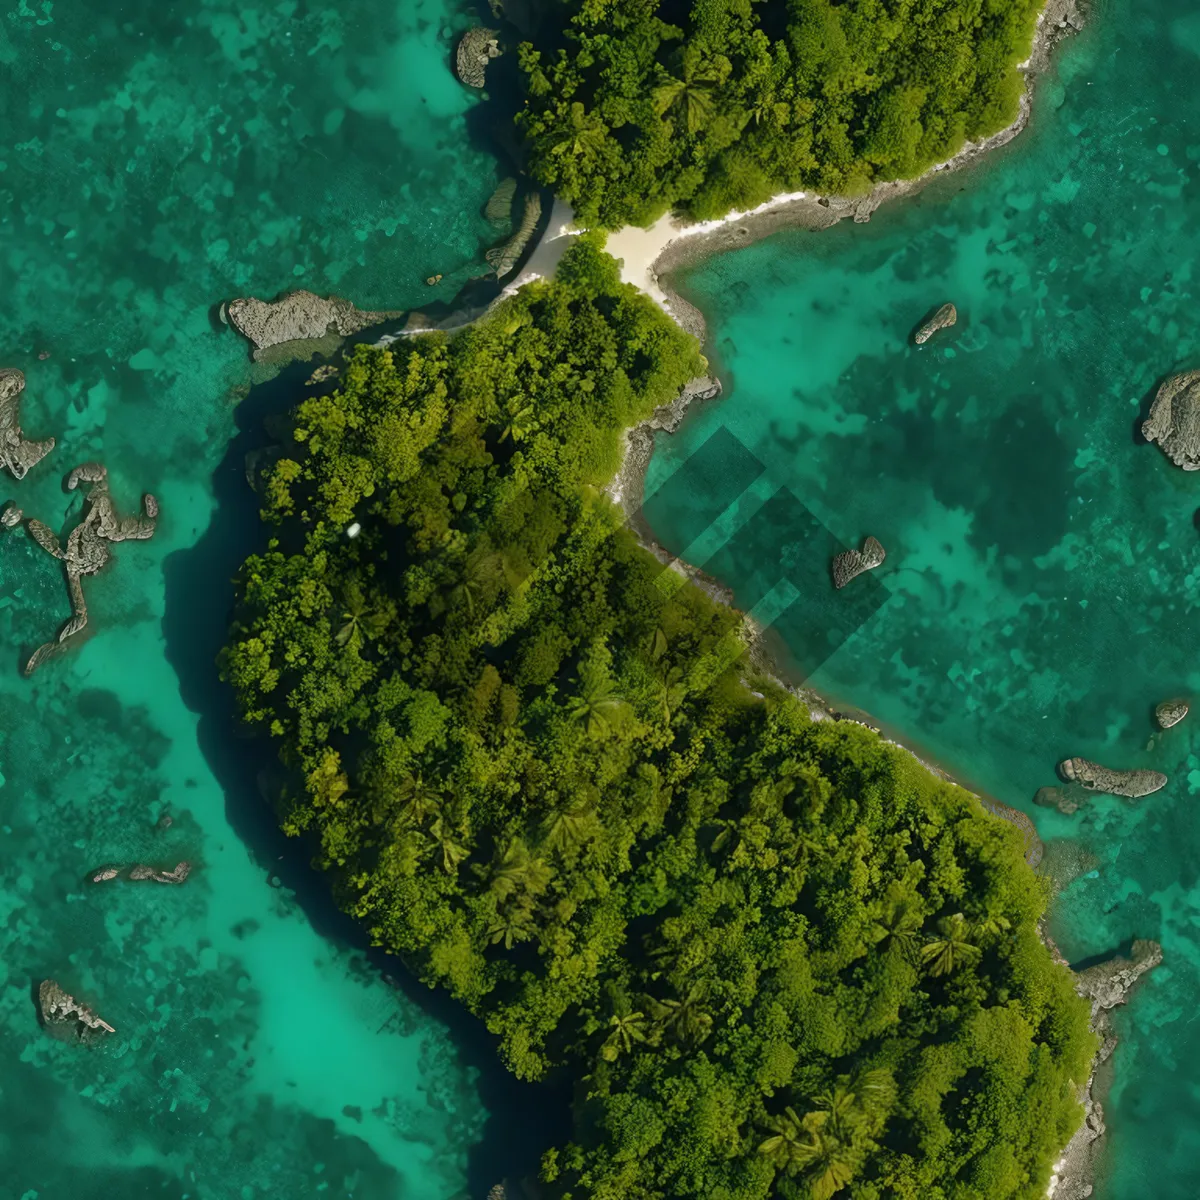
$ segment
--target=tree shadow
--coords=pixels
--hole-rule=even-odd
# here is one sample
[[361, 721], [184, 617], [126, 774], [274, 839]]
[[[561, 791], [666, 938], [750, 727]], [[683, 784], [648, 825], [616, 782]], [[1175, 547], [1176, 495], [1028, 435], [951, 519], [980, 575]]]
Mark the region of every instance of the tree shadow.
[[285, 837], [258, 789], [258, 773], [279, 766], [271, 744], [248, 734], [235, 716], [232, 691], [219, 680], [215, 659], [225, 643], [234, 600], [233, 578], [245, 557], [265, 545], [266, 536], [258, 517], [258, 500], [246, 480], [245, 455], [271, 444], [263, 421], [286, 413], [305, 395], [304, 382], [313, 367], [307, 362], [287, 367], [270, 381], [253, 387], [235, 412], [236, 433], [212, 479], [215, 507], [208, 529], [195, 545], [167, 556], [164, 565], [166, 591], [163, 629], [167, 659], [178, 676], [183, 703], [199, 717], [197, 735], [201, 751], [225, 794], [226, 818], [264, 873], [292, 892], [316, 932], [336, 945], [363, 953], [373, 968], [422, 1012], [447, 1028], [464, 1062], [478, 1071], [478, 1092], [488, 1114], [481, 1139], [468, 1155], [468, 1189], [480, 1198], [500, 1179], [517, 1180], [535, 1174], [542, 1151], [570, 1137], [570, 1082], [564, 1079], [537, 1085], [519, 1081], [504, 1068], [497, 1055], [495, 1037], [442, 989], [430, 990], [411, 975], [400, 959], [371, 946], [361, 926], [336, 906], [326, 881], [310, 867], [311, 845]]

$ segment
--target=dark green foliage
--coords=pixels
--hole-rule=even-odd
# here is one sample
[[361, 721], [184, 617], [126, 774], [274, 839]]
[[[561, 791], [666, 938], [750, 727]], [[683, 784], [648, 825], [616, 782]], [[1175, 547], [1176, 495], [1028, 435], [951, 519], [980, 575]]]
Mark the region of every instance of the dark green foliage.
[[529, 101], [517, 119], [530, 144], [532, 173], [573, 204], [583, 221], [611, 227], [646, 223], [676, 206], [701, 219], [752, 207], [779, 192], [806, 189], [838, 194], [860, 194], [877, 181], [912, 177], [957, 152], [966, 141], [995, 133], [1016, 118], [1022, 84], [1016, 64], [1028, 57], [1040, 0], [694, 0], [577, 0], [564, 6], [566, 46], [556, 37], [554, 50], [527, 42], [519, 52]]
[[356, 351], [337, 394], [305, 401], [294, 416], [295, 455], [274, 467], [264, 511], [277, 537], [242, 568], [240, 609], [224, 665], [247, 718], [275, 735], [293, 779], [284, 824], [313, 834], [342, 904], [431, 984], [445, 986], [488, 1023], [510, 1068], [525, 1078], [565, 1069], [577, 1082], [576, 1141], [546, 1154], [548, 1195], [628, 1200], [812, 1198], [1041, 1198], [1054, 1154], [1080, 1116], [1076, 1093], [1093, 1047], [1085, 1006], [1036, 936], [1045, 890], [1022, 860], [1021, 834], [861, 726], [810, 720], [805, 708], [768, 680], [744, 687], [738, 619], [641, 550], [599, 490], [617, 466], [621, 433], [705, 367], [694, 344], [643, 297], [618, 282], [613, 263], [587, 238], [570, 251], [557, 282], [530, 285], [465, 334]]

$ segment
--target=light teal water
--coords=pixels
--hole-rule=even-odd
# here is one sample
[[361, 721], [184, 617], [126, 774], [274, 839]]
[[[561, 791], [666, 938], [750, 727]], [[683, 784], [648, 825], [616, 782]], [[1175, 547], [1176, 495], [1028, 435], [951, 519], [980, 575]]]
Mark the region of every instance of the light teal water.
[[[0, 494], [58, 529], [72, 524], [79, 500], [61, 492], [61, 477], [81, 460], [107, 463], [117, 504], [133, 512], [144, 489], [158, 494], [163, 510], [156, 539], [117, 547], [115, 564], [87, 585], [94, 635], [27, 683], [16, 665], [69, 614], [65, 585], [55, 563], [18, 530], [0, 539], [0, 1051], [0, 1195], [27, 1200], [88, 1200], [105, 1197], [440, 1199], [461, 1194], [485, 1118], [476, 1075], [445, 1027], [384, 982], [336, 926], [316, 929], [291, 888], [268, 886], [272, 868], [296, 880], [296, 859], [276, 865], [256, 798], [225, 791], [212, 747], [232, 743], [232, 727], [201, 717], [216, 681], [211, 666], [243, 540], [253, 535], [253, 507], [224, 519], [233, 541], [222, 550], [206, 532], [217, 508], [213, 477], [226, 455], [236, 401], [251, 377], [245, 345], [209, 317], [221, 299], [300, 286], [346, 294], [363, 306], [403, 307], [452, 294], [479, 266], [490, 234], [478, 211], [495, 183], [495, 163], [467, 140], [468, 96], [447, 69], [453, 32], [468, 20], [449, 0], [376, 0], [352, 6], [79, 0], [18, 3], [0, 13], [0, 282], [0, 364], [26, 371], [25, 430], [60, 444], [23, 484], [0, 476]], [[97, 1050], [60, 1045], [39, 1030], [30, 988], [47, 975], [92, 1004], [119, 1031]], [[183, 857], [196, 865], [186, 886], [84, 882], [86, 872], [108, 861], [172, 865]], [[434, 294], [422, 281], [434, 271], [447, 277]], [[164, 834], [154, 824], [165, 811], [176, 823]]]
[[[1041, 86], [1032, 129], [986, 166], [876, 215], [869, 225], [781, 235], [685, 272], [680, 289], [706, 312], [728, 385], [725, 399], [694, 412], [677, 437], [660, 439], [649, 485], [658, 486], [720, 425], [734, 432], [767, 467], [761, 492], [785, 486], [847, 545], [873, 533], [889, 551], [876, 576], [891, 598], [811, 679], [820, 690], [870, 713], [978, 787], [1032, 814], [1044, 838], [1076, 837], [1100, 864], [1061, 895], [1052, 928], [1073, 961], [1110, 950], [1134, 936], [1160, 938], [1168, 958], [1120, 1015], [1103, 1200], [1175, 1200], [1200, 1193], [1200, 1097], [1193, 1067], [1200, 1054], [1195, 998], [1200, 988], [1200, 714], [1151, 742], [1153, 703], [1179, 694], [1200, 698], [1196, 629], [1200, 603], [1199, 482], [1134, 435], [1158, 380], [1176, 370], [1200, 367], [1196, 256], [1200, 253], [1200, 15], [1161, 0], [1118, 0], [1097, 10], [1092, 29], [1062, 52], [1058, 79]], [[1077, 754], [1118, 767], [1153, 766], [1171, 777], [1166, 791], [1136, 803], [1101, 797], [1072, 819], [1031, 805], [1036, 789], [1055, 782], [1055, 762]], [[741, 605], [758, 605], [784, 573], [789, 531], [745, 502], [740, 533], [703, 565], [734, 587]], [[801, 596], [774, 626], [802, 659], [830, 626], [824, 593]], [[959, 306], [959, 327], [917, 349], [906, 338], [930, 308], [949, 299]], [[669, 487], [647, 511], [665, 544], [682, 551], [683, 517]]]

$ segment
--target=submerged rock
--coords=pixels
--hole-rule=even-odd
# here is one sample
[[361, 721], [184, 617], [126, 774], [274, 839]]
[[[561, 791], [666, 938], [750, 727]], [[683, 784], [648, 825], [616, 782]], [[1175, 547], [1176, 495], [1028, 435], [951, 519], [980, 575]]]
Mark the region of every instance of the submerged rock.
[[253, 357], [258, 360], [266, 349], [286, 343], [322, 338], [332, 330], [342, 337], [351, 336], [372, 325], [402, 316], [399, 310], [377, 311], [358, 310], [350, 301], [336, 297], [323, 298], [304, 289], [288, 294], [273, 303], [253, 298], [239, 298], [229, 301], [226, 308], [229, 323], [254, 345]]
[[513, 203], [517, 188], [517, 180], [509, 176], [499, 184], [488, 201], [485, 210], [485, 217], [495, 228], [502, 229], [511, 225]]
[[484, 88], [486, 81], [486, 70], [491, 60], [501, 55], [497, 31], [481, 27], [475, 27], [465, 32], [458, 45], [456, 53], [456, 72], [461, 82], [474, 88]]
[[1156, 707], [1155, 716], [1160, 729], [1168, 729], [1182, 721], [1189, 711], [1188, 703], [1181, 699], [1175, 699], [1162, 702]]
[[1090, 789], [1081, 782], [1073, 782], [1064, 787], [1053, 786], [1040, 788], [1034, 797], [1034, 803], [1041, 806], [1055, 809], [1065, 815], [1073, 815], [1094, 793], [1094, 789]]
[[1154, 793], [1164, 787], [1168, 781], [1166, 776], [1160, 772], [1142, 769], [1132, 770], [1113, 770], [1081, 758], [1070, 758], [1059, 763], [1058, 770], [1066, 782], [1076, 782], [1091, 790], [1132, 798], [1137, 798]]
[[1150, 442], [1157, 442], [1174, 464], [1185, 470], [1200, 470], [1200, 370], [1172, 376], [1161, 385], [1152, 404], [1148, 418], [1142, 425], [1143, 436]]
[[55, 438], [36, 441], [27, 439], [23, 436], [19, 419], [20, 397], [25, 387], [25, 376], [19, 369], [0, 369], [0, 469], [8, 469], [15, 479], [22, 480], [28, 471], [50, 452], [55, 446]]
[[485, 255], [485, 259], [495, 272], [498, 279], [510, 273], [524, 252], [536, 229], [542, 211], [540, 194], [533, 192], [525, 197], [521, 224], [511, 238], [502, 245], [488, 250]]
[[90, 1031], [103, 1031], [115, 1034], [115, 1029], [96, 1015], [94, 1011], [78, 1002], [54, 981], [47, 979], [39, 985], [39, 1006], [42, 1018], [47, 1028], [60, 1034], [65, 1033], [80, 1041]]
[[876, 568], [885, 560], [886, 552], [880, 542], [871, 535], [864, 540], [862, 550], [847, 550], [834, 557], [832, 564], [832, 574], [835, 588], [840, 589], [857, 576], [868, 570]]
[[920, 326], [914, 335], [914, 343], [923, 345], [936, 332], [954, 325], [957, 319], [957, 312], [955, 306], [950, 302], [940, 307], [934, 315]]

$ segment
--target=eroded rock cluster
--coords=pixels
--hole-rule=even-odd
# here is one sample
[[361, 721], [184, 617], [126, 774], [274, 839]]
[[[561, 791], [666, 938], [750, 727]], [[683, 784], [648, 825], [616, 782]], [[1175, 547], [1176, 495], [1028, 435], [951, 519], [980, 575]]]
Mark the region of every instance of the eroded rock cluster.
[[458, 45], [455, 59], [457, 76], [463, 84], [476, 88], [484, 88], [486, 81], [486, 71], [491, 60], [501, 55], [497, 31], [481, 27], [475, 27], [465, 32]]
[[66, 547], [62, 547], [54, 533], [44, 524], [34, 519], [27, 521], [28, 532], [41, 547], [64, 563], [73, 615], [55, 640], [44, 644], [35, 651], [26, 664], [25, 675], [30, 674], [87, 625], [87, 609], [81, 582], [82, 578], [97, 573], [111, 559], [109, 545], [129, 539], [146, 540], [154, 534], [159, 509], [156, 498], [148, 493], [144, 496], [141, 515], [122, 519], [118, 516], [109, 491], [106, 470], [101, 464], [90, 463], [74, 468], [67, 480], [67, 489], [74, 490], [83, 482], [92, 485], [85, 501], [83, 518], [68, 536]]
[[1155, 709], [1155, 718], [1160, 728], [1164, 730], [1169, 729], [1184, 719], [1189, 711], [1189, 704], [1180, 698], [1161, 702]]
[[921, 325], [914, 334], [914, 343], [919, 344], [924, 344], [936, 333], [955, 324], [957, 319], [957, 310], [951, 302], [941, 306], [934, 315]]
[[[191, 863], [182, 860], [171, 871], [161, 871], [144, 864], [134, 864], [128, 871], [127, 878], [131, 881], [153, 881], [169, 884], [180, 884], [186, 881], [191, 871]], [[124, 868], [116, 865], [107, 865], [92, 873], [91, 881], [96, 884], [110, 881], [119, 878]]]
[[1172, 376], [1161, 385], [1152, 404], [1148, 418], [1142, 423], [1142, 434], [1148, 441], [1157, 443], [1174, 464], [1185, 470], [1200, 470], [1200, 371], [1193, 371]]
[[51, 979], [43, 980], [39, 987], [39, 1009], [46, 1028], [57, 1036], [72, 1040], [87, 1040], [89, 1035], [115, 1033], [115, 1029], [101, 1018], [89, 1007], [80, 1003]]
[[19, 415], [21, 394], [25, 387], [25, 377], [22, 371], [12, 368], [0, 369], [0, 469], [7, 469], [17, 481], [23, 479], [29, 470], [50, 452], [56, 446], [54, 437], [38, 441], [25, 438], [21, 429]]
[[856, 577], [866, 571], [878, 567], [886, 559], [886, 552], [879, 540], [869, 535], [864, 541], [861, 551], [852, 549], [843, 552], [834, 557], [832, 564], [832, 575], [835, 588], [840, 589]]
[[1138, 798], [1154, 793], [1166, 785], [1167, 777], [1160, 772], [1145, 769], [1123, 770], [1110, 769], [1085, 759], [1076, 757], [1064, 760], [1058, 764], [1059, 774], [1069, 783], [1076, 782], [1090, 790], [1131, 798]]

